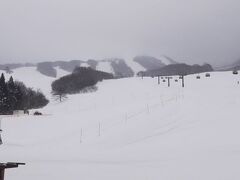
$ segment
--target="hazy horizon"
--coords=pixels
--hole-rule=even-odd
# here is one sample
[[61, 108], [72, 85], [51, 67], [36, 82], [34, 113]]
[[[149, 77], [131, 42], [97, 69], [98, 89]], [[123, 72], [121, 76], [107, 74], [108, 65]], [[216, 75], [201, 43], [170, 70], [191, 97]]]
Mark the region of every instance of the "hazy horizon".
[[182, 0], [181, 2], [176, 0], [104, 0], [100, 1], [94, 0], [43, 0], [39, 1], [25, 0], [22, 1], [12, 0], [0, 2], [0, 21], [1, 25], [0, 34], [0, 64], [7, 63], [34, 63], [43, 61], [100, 59], [115, 57], [123, 58], [128, 60], [137, 55], [147, 55], [159, 58], [163, 55], [167, 55], [177, 61], [185, 63], [197, 64], [209, 63], [215, 66], [236, 61], [240, 58], [240, 38], [239, 34], [240, 30], [240, 22], [238, 21], [240, 1], [234, 0], [223, 0], [220, 2], [216, 0]]

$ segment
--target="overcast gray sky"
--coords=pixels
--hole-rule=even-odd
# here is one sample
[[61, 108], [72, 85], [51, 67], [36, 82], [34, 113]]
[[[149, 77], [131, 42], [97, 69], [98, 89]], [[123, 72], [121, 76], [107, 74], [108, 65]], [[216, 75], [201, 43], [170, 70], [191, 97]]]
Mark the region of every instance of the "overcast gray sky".
[[34, 62], [46, 60], [59, 60], [80, 59], [84, 60], [90, 58], [122, 57], [128, 59], [136, 55], [150, 55], [158, 57], [162, 55], [167, 55], [179, 61], [185, 62], [198, 63], [208, 62], [214, 64], [237, 60], [240, 56], [240, 0], [0, 0], [0, 63], [13, 62]]

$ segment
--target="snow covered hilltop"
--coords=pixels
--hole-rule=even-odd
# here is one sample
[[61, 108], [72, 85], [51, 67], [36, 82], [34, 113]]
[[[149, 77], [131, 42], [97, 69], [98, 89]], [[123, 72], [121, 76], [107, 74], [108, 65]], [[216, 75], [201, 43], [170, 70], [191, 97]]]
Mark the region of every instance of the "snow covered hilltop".
[[57, 77], [57, 69], [60, 69], [69, 73], [72, 73], [76, 66], [77, 67], [91, 67], [92, 69], [106, 72], [111, 73], [115, 76], [118, 77], [131, 77], [138, 73], [140, 71], [152, 70], [153, 69], [162, 67], [170, 64], [174, 64], [178, 62], [176, 62], [170, 58], [163, 55], [160, 59], [149, 56], [138, 56], [133, 59], [134, 60], [129, 60], [127, 61], [123, 59], [119, 58], [111, 58], [107, 59], [99, 60], [90, 59], [86, 61], [78, 60], [64, 61], [46, 62], [42, 62], [35, 64], [25, 63], [27, 64], [4, 64], [0, 65], [0, 70], [12, 71], [15, 69], [22, 67], [36, 67], [37, 71], [47, 76], [53, 77]]
[[[55, 179], [70, 180], [80, 179], [89, 180], [124, 180], [144, 180], [148, 179], [153, 180], [163, 179], [168, 180], [190, 180], [194, 179], [201, 180], [240, 179], [239, 167], [240, 163], [240, 143], [238, 139], [240, 135], [239, 126], [240, 87], [238, 83], [240, 75], [234, 75], [230, 72], [211, 72], [211, 78], [205, 78], [205, 73], [198, 74], [201, 78], [196, 80], [196, 75], [190, 75], [185, 77], [185, 88], [182, 88], [180, 82], [174, 82], [179, 77], [174, 75], [170, 89], [163, 80], [159, 86], [156, 78], [147, 77], [142, 79], [137, 77], [111, 80], [106, 80], [97, 84], [98, 89], [95, 93], [70, 95], [68, 99], [62, 103], [51, 102], [41, 110], [44, 115], [37, 117], [32, 116], [6, 117], [2, 118], [3, 139], [4, 143], [0, 148], [0, 160], [4, 162], [13, 161], [26, 162], [27, 166], [7, 173], [8, 179], [24, 179], [28, 180], [37, 179], [51, 180]], [[14, 79], [19, 79], [30, 87], [41, 88], [50, 98], [51, 84], [56, 78], [45, 76], [36, 71], [34, 67], [23, 67], [17, 69], [11, 74]], [[57, 68], [57, 76], [61, 77], [65, 72]]]
[[94, 70], [101, 71], [113, 74], [114, 77], [117, 78], [132, 77], [143, 73], [148, 76], [165, 75], [179, 75], [179, 72], [186, 71], [185, 74], [192, 74], [196, 73], [213, 71], [213, 67], [209, 64], [199, 65], [189, 65], [177, 62], [171, 58], [167, 56], [162, 56], [161, 58], [157, 58], [149, 56], [137, 56], [132, 59], [127, 61], [119, 58], [114, 58], [99, 60], [90, 59], [86, 61], [78, 60], [64, 61], [46, 62], [42, 62], [35, 64], [28, 64], [30, 63], [22, 64], [8, 64], [0, 65], [0, 69], [10, 74], [15, 70], [22, 67], [35, 67], [37, 71], [46, 76], [56, 78], [58, 75], [58, 70], [63, 71], [69, 74], [73, 72], [76, 67], [89, 67]]

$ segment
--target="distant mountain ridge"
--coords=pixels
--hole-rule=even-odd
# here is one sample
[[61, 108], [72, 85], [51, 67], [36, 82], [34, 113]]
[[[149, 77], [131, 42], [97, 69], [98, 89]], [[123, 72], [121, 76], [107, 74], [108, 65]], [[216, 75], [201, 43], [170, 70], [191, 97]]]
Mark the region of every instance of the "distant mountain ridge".
[[168, 65], [175, 64], [179, 63], [169, 57], [165, 56], [159, 57], [161, 58], [157, 58], [150, 56], [135, 56], [131, 62], [126, 61], [120, 58], [114, 58], [104, 59], [100, 60], [90, 59], [86, 61], [81, 60], [59, 61], [50, 61], [40, 62], [35, 64], [31, 63], [24, 63], [6, 64], [0, 65], [0, 70], [4, 70], [8, 69], [13, 70], [17, 68], [26, 67], [36, 67], [36, 70], [42, 74], [51, 77], [57, 77], [57, 72], [56, 68], [59, 68], [71, 74], [76, 67], [90, 67], [95, 70], [98, 70], [106, 72], [111, 73], [116, 77], [131, 77], [139, 72], [139, 67], [145, 71], [148, 71], [159, 68], [162, 68]]
[[161, 68], [156, 69], [143, 72], [145, 76], [167, 76], [182, 75], [197, 74], [195, 73], [209, 72], [214, 71], [211, 65], [209, 64], [205, 64], [201, 66], [199, 65], [189, 65], [185, 64], [181, 63], [183, 64], [172, 64], [165, 66]]
[[137, 56], [132, 60], [138, 63], [142, 66], [147, 70], [151, 70], [164, 67], [165, 66], [171, 64], [178, 64], [177, 62], [170, 58], [166, 56], [162, 56], [161, 58], [157, 58], [150, 56]]

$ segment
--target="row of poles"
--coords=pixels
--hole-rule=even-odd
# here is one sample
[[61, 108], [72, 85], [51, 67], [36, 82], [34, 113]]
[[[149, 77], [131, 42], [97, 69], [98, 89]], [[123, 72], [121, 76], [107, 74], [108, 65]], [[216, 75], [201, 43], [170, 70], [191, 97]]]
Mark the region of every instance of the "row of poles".
[[[173, 77], [167, 76], [163, 76], [157, 75], [159, 76], [155, 76], [158, 77], [158, 83], [159, 85], [161, 81], [162, 80], [160, 79], [165, 77], [168, 81], [168, 87], [170, 87], [170, 80], [174, 78]], [[184, 89], [185, 85], [184, 78], [185, 76], [184, 75], [180, 75], [179, 78], [180, 79], [182, 80], [182, 86]], [[142, 74], [141, 78], [142, 76], [142, 80], [144, 76]]]
[[[179, 80], [180, 78], [182, 82], [182, 87], [185, 87], [184, 80], [184, 76], [182, 75], [183, 76], [179, 76]], [[168, 83], [168, 87], [170, 87], [170, 80], [174, 78], [172, 77], [165, 77], [167, 79]], [[159, 85], [161, 81], [161, 77], [163, 77], [164, 76], [157, 76], [158, 78], [158, 83]]]
[[[161, 82], [161, 78], [163, 79], [165, 77], [167, 79], [168, 83], [168, 87], [170, 87], [170, 80], [174, 78], [172, 77], [167, 76], [157, 76], [158, 80], [158, 84], [162, 83]], [[184, 78], [186, 76], [182, 75], [178, 77], [180, 78], [178, 79], [181, 79], [182, 84], [181, 82], [183, 88], [185, 87], [185, 83]], [[102, 129], [101, 125], [101, 122], [98, 122], [98, 136], [101, 136], [101, 127]], [[81, 128], [80, 133], [80, 143], [84, 142], [83, 141], [83, 128]], [[128, 115], [126, 113], [125, 117], [125, 121], [126, 123], [128, 119]], [[147, 112], [150, 113], [150, 108], [148, 104], [147, 107]], [[145, 76], [142, 76], [142, 80], [143, 78]]]
[[[4, 144], [3, 143], [2, 136], [1, 138], [2, 130], [2, 122], [0, 118], [0, 145]], [[184, 84], [184, 75], [180, 76], [179, 75], [179, 79], [183, 80], [182, 81], [182, 87], [186, 86]], [[101, 124], [99, 121], [98, 127], [98, 131], [100, 132], [98, 134], [100, 137], [101, 133]], [[168, 87], [170, 87], [170, 80], [174, 78], [170, 77], [164, 77], [167, 79], [168, 83]], [[163, 79], [163, 76], [157, 76], [158, 78], [158, 84], [160, 84], [161, 80], [162, 77]], [[81, 130], [81, 140], [80, 140], [82, 143], [83, 129], [81, 129]], [[145, 76], [142, 76], [142, 80], [143, 78]]]
[[[151, 107], [154, 108], [158, 107], [159, 106], [164, 106], [165, 102], [176, 101], [177, 101], [178, 97], [184, 97], [182, 96], [175, 96], [177, 97], [173, 97], [169, 99], [166, 99], [166, 101], [161, 101], [161, 103], [160, 104], [156, 104], [152, 106], [151, 106], [148, 104], [146, 104], [145, 108], [139, 112], [135, 112], [134, 114], [130, 114], [126, 113], [124, 116], [124, 118], [120, 121], [125, 122], [126, 125], [128, 121], [128, 120], [133, 118], [144, 112], [146, 112], [148, 115], [150, 112]], [[103, 128], [103, 122], [99, 121], [97, 124], [97, 128], [95, 125], [97, 131], [95, 131], [97, 136], [102, 136], [103, 132], [102, 134]], [[86, 135], [83, 128], [81, 128], [80, 131], [80, 143], [83, 143], [84, 139], [84, 133], [86, 137]]]

